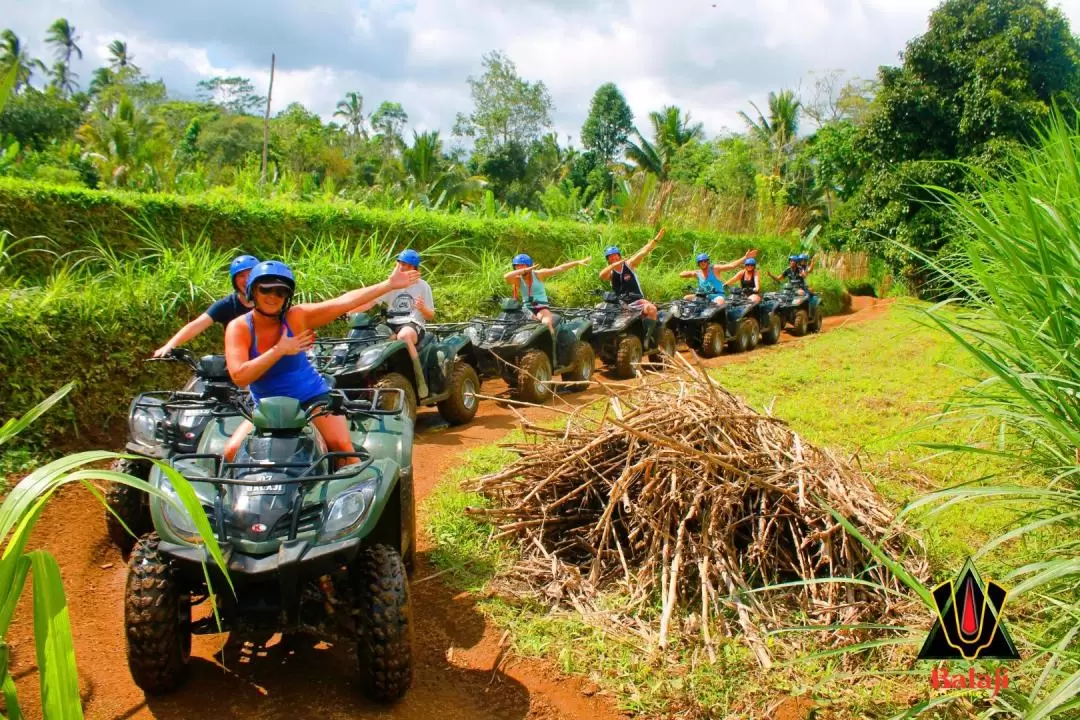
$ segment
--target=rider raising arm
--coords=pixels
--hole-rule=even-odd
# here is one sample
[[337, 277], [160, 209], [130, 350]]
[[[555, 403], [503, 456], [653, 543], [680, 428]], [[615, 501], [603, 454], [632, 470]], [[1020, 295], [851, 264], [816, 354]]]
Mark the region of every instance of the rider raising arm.
[[[639, 263], [650, 253], [654, 250], [665, 233], [665, 229], [661, 228], [657, 235], [644, 246], [636, 253], [628, 259], [624, 260], [620, 257], [599, 272], [600, 279], [606, 281], [610, 279], [612, 272], [621, 266], [624, 262], [631, 268], [636, 268]], [[611, 256], [606, 257], [609, 261]]]

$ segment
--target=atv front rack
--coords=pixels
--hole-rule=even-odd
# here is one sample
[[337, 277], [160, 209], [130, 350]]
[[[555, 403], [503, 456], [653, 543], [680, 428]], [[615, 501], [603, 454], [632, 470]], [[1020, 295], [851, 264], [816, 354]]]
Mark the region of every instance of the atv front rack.
[[[309, 463], [276, 463], [269, 465], [259, 462], [227, 462], [219, 455], [207, 453], [192, 453], [176, 455], [169, 460], [169, 465], [190, 483], [196, 482], [213, 484], [217, 491], [214, 503], [212, 523], [219, 542], [226, 542], [228, 538], [224, 516], [223, 498], [227, 486], [257, 487], [297, 483], [303, 485], [354, 478], [366, 470], [373, 462], [371, 455], [365, 451], [344, 452], [339, 450], [321, 454]], [[182, 460], [192, 461], [209, 460], [214, 463], [214, 476], [185, 475], [175, 464]], [[257, 479], [229, 477], [229, 471], [248, 469], [254, 474], [293, 469], [303, 470], [296, 476], [285, 479], [278, 477], [267, 479]], [[298, 492], [290, 510], [289, 530], [287, 540], [292, 541], [296, 538], [305, 492]], [[360, 462], [349, 465], [334, 473], [311, 474], [322, 462], [355, 457]]]

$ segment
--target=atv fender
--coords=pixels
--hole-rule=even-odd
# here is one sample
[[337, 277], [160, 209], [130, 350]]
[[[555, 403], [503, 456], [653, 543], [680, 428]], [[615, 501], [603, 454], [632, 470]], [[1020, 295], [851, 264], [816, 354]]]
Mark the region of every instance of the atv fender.
[[[348, 371], [362, 373], [369, 372], [387, 363], [400, 352], [408, 352], [403, 340], [389, 340], [383, 343], [370, 346], [360, 353], [356, 365]], [[377, 348], [381, 352], [373, 352]]]

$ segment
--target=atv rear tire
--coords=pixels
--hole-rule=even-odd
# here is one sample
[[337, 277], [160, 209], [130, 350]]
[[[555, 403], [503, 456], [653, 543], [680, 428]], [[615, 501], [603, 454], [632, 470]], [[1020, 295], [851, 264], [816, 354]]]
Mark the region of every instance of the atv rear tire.
[[665, 328], [659, 331], [658, 346], [658, 350], [650, 355], [650, 360], [655, 363], [659, 363], [663, 362], [664, 357], [673, 358], [677, 352], [677, 341], [674, 332], [669, 328]]
[[[152, 524], [146, 492], [140, 489], [119, 483], [111, 483], [105, 494], [106, 503], [108, 508], [105, 512], [106, 527], [111, 540], [126, 557], [135, 545], [136, 539], [152, 529]], [[149, 460], [118, 459], [111, 464], [111, 471], [129, 474], [147, 483], [152, 464]], [[131, 532], [124, 528], [124, 523]]]
[[524, 402], [540, 404], [548, 402], [554, 395], [550, 382], [552, 378], [552, 369], [550, 359], [542, 350], [533, 349], [526, 352], [519, 359], [518, 381], [517, 386], [519, 399]]
[[819, 333], [822, 327], [822, 319], [820, 307], [815, 310], [813, 319], [808, 324], [808, 331], [811, 333]]
[[740, 322], [733, 344], [735, 352], [746, 352], [753, 349], [756, 346], [758, 337], [758, 324], [755, 318], [745, 318]]
[[782, 328], [782, 321], [779, 315], [773, 313], [770, 316], [769, 328], [761, 333], [761, 342], [766, 345], [772, 345], [777, 343], [780, 339]]
[[796, 311], [792, 324], [791, 334], [797, 337], [804, 336], [808, 330], [808, 313], [804, 308]]
[[636, 377], [640, 372], [640, 367], [642, 359], [642, 346], [639, 338], [629, 335], [624, 337], [619, 341], [616, 358], [616, 373], [619, 378], [629, 378]]
[[476, 396], [480, 389], [480, 380], [474, 368], [462, 359], [457, 359], [454, 364], [449, 383], [449, 396], [437, 404], [438, 409], [442, 417], [453, 425], [460, 425], [470, 422], [478, 411], [479, 400]]
[[725, 342], [725, 331], [723, 325], [716, 323], [709, 323], [705, 330], [701, 346], [701, 355], [706, 358], [710, 358], [718, 356], [722, 354]]
[[[380, 377], [375, 384], [376, 388], [400, 389], [404, 391], [404, 411], [415, 424], [417, 413], [417, 398], [414, 386], [403, 374], [391, 372]], [[396, 401], [389, 396], [380, 401], [381, 409], [392, 410], [396, 408]]]
[[595, 354], [591, 345], [584, 341], [578, 340], [572, 348], [571, 358], [572, 370], [562, 374], [560, 379], [571, 384], [566, 387], [573, 391], [583, 391], [587, 388], [595, 369]]
[[124, 622], [129, 670], [136, 685], [149, 694], [162, 694], [174, 690], [186, 680], [191, 647], [191, 619], [190, 594], [170, 560], [158, 552], [159, 538], [155, 532], [142, 537], [134, 548], [129, 559], [124, 604]]
[[409, 590], [404, 566], [400, 555], [392, 548], [381, 544], [365, 548], [357, 559], [354, 571], [354, 579], [359, 605], [357, 609], [359, 615], [357, 647], [361, 684], [365, 695], [378, 702], [393, 702], [404, 696], [412, 681], [412, 624]]

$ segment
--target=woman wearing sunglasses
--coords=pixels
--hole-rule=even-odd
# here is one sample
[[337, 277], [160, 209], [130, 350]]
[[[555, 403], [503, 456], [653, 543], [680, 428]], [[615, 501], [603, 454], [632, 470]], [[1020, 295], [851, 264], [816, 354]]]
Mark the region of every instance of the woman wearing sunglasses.
[[[391, 290], [407, 287], [419, 280], [419, 273], [396, 267], [386, 280], [370, 287], [357, 289], [323, 302], [291, 305], [295, 289], [295, 279], [290, 268], [279, 261], [263, 261], [253, 268], [247, 282], [246, 295], [254, 310], [234, 320], [227, 327], [225, 337], [226, 364], [234, 383], [240, 387], [248, 386], [255, 404], [265, 397], [280, 396], [295, 398], [305, 410], [329, 394], [329, 385], [313, 366], [305, 351], [314, 343], [314, 329], [326, 325], [356, 306], [373, 300]], [[353, 452], [346, 419], [339, 415], [321, 415], [312, 421], [330, 451]], [[246, 420], [237, 429], [227, 443], [223, 455], [228, 462], [233, 460], [243, 440], [254, 427]], [[354, 457], [345, 462], [357, 462]]]

